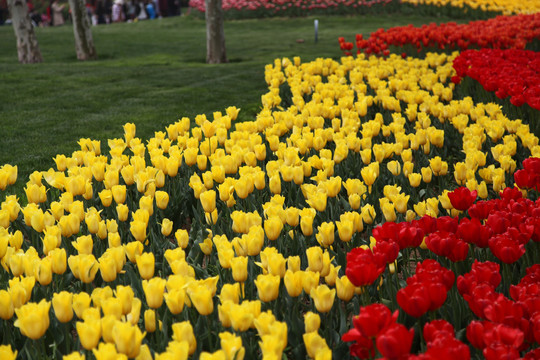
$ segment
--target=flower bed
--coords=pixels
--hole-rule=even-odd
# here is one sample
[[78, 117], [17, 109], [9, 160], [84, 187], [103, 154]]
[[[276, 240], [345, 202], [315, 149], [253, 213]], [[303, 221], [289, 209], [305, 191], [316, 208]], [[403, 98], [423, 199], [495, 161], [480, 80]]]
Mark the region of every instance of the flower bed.
[[[364, 13], [390, 12], [398, 9], [400, 4], [398, 0], [298, 0], [294, 1], [286, 0], [257, 0], [253, 1], [239, 0], [223, 0], [222, 5], [226, 18], [230, 19], [247, 18], [258, 18], [276, 16], [302, 16], [319, 14], [339, 14]], [[189, 5], [190, 7], [200, 13], [205, 13], [205, 0], [190, 0]]]
[[533, 14], [540, 11], [540, 4], [534, 0], [521, 0], [523, 1], [505, 0], [496, 2], [487, 0], [468, 0], [464, 1], [444, 0], [401, 0], [401, 2], [416, 5], [425, 5], [439, 8], [448, 6], [463, 9], [480, 10], [483, 12], [498, 12], [505, 15], [520, 14]]
[[488, 48], [505, 49], [510, 48], [525, 49], [528, 44], [533, 43], [532, 47], [536, 47], [540, 38], [540, 12], [532, 15], [498, 16], [494, 19], [473, 21], [467, 24], [445, 23], [438, 25], [434, 23], [420, 27], [415, 27], [411, 25], [402, 27], [394, 27], [387, 30], [380, 29], [370, 34], [369, 38], [364, 39], [361, 34], [357, 35], [355, 43], [347, 42], [341, 37], [339, 42], [341, 50], [350, 55], [355, 45], [358, 53], [389, 55], [391, 47], [397, 47], [399, 51], [406, 50], [408, 46], [420, 51], [435, 49], [458, 49], [462, 50], [474, 48]]
[[521, 106], [526, 103], [536, 110], [540, 110], [540, 53], [535, 51], [482, 49], [480, 50], [471, 50], [462, 52], [454, 61], [454, 67], [458, 76], [454, 81], [459, 82], [464, 77], [469, 77], [477, 81], [487, 92], [494, 92], [499, 99], [510, 97], [510, 102], [516, 106]]
[[[448, 271], [425, 261], [413, 271], [412, 262], [432, 257], [457, 277], [471, 271], [472, 259], [507, 262], [508, 250], [499, 255], [494, 249], [512, 248], [513, 237], [519, 241], [516, 271], [503, 264], [503, 286], [496, 291], [507, 293], [512, 278], [524, 277], [520, 290], [511, 290], [514, 301], [529, 301], [524, 289], [531, 276], [522, 276], [537, 252], [537, 203], [524, 199], [518, 190], [506, 190], [497, 207], [497, 216], [490, 218], [482, 200], [468, 209], [471, 216], [487, 220], [488, 225], [455, 218], [477, 198], [490, 199], [515, 182], [512, 176], [526, 158], [540, 155], [539, 139], [521, 121], [508, 119], [496, 104], [474, 103], [471, 99], [453, 100], [453, 55], [430, 54], [424, 59], [347, 57], [338, 62], [328, 58], [302, 64], [300, 59], [278, 59], [264, 69], [269, 92], [261, 97], [262, 110], [253, 122], [235, 122], [239, 109], [232, 107], [209, 118], [181, 119], [145, 142], [137, 138], [134, 124], [124, 125], [124, 138], [110, 139], [105, 154], [99, 141], [80, 139], [80, 149], [69, 156], [57, 155], [55, 169], [32, 173], [26, 187], [27, 205], [22, 206], [14, 196], [7, 196], [0, 207], [1, 313], [5, 347], [0, 348], [4, 358], [14, 348], [25, 358], [71, 354], [71, 358], [116, 356], [151, 359], [198, 357], [234, 359], [267, 357], [314, 358], [346, 358], [350, 348], [340, 338], [351, 329], [351, 316], [367, 311], [366, 306], [376, 301], [401, 312], [390, 317], [375, 333], [348, 333], [344, 340], [364, 341], [362, 336], [376, 336], [376, 349], [385, 356], [440, 348], [433, 335], [437, 331], [446, 331], [443, 344], [460, 344], [452, 332], [462, 333], [476, 317], [495, 340], [481, 344], [468, 339], [473, 346], [499, 347], [494, 327], [515, 325], [467, 310]], [[452, 321], [454, 331], [442, 322], [431, 322], [424, 341], [414, 337], [412, 327], [422, 325], [427, 316], [407, 301], [429, 280], [437, 290], [443, 286], [450, 300], [436, 298], [426, 306], [432, 317]], [[519, 327], [513, 346], [523, 353], [531, 347], [530, 333]], [[527, 163], [519, 181], [523, 186], [534, 183], [534, 168]], [[457, 205], [451, 191], [460, 186], [474, 192]], [[489, 251], [467, 235], [473, 230], [486, 235]], [[407, 339], [399, 349], [392, 345], [397, 337]], [[536, 324], [532, 313], [517, 318]], [[459, 318], [453, 318], [455, 304], [461, 304]], [[440, 281], [430, 281], [436, 272], [444, 273]], [[390, 229], [399, 225], [398, 239]], [[496, 297], [496, 293], [486, 290], [482, 295]], [[521, 343], [519, 330], [529, 337]]]

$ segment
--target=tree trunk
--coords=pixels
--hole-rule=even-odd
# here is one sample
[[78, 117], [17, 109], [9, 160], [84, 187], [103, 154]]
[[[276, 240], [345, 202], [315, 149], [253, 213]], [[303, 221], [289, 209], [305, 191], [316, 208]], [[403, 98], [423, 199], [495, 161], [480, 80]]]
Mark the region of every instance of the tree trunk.
[[96, 59], [97, 57], [93, 41], [91, 30], [91, 23], [86, 10], [84, 0], [69, 0], [73, 25], [77, 58], [79, 60], [89, 60]]
[[224, 18], [222, 6], [222, 0], [205, 0], [206, 9], [205, 13], [206, 21], [207, 54], [206, 63], [222, 63], [227, 62], [225, 45], [224, 24]]
[[29, 15], [26, 0], [8, 0], [8, 6], [11, 16], [14, 30], [17, 40], [17, 44], [18, 58], [19, 62], [24, 64], [29, 63], [35, 63], [42, 62], [42, 56], [39, 47]]

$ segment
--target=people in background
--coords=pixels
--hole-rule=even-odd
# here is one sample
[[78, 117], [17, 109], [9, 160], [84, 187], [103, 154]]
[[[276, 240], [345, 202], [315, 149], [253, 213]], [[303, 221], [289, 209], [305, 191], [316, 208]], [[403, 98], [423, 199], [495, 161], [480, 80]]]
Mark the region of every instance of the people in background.
[[65, 4], [61, 4], [60, 5], [59, 0], [53, 0], [52, 5], [51, 3], [52, 17], [52, 24], [55, 26], [60, 26], [64, 24], [65, 20], [64, 21], [63, 11], [65, 7]]
[[115, 0], [114, 4], [112, 8], [112, 22], [116, 23], [117, 22], [121, 22], [125, 21], [125, 17], [123, 7], [123, 1], [121, 0]]

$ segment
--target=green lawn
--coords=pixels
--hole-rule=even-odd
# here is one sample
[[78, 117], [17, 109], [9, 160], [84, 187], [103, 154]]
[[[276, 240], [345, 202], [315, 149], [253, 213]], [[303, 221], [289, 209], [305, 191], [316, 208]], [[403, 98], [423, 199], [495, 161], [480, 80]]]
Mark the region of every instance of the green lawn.
[[428, 23], [434, 19], [418, 16], [393, 14], [385, 16], [319, 17], [319, 43], [314, 42], [314, 18], [277, 18], [257, 20], [229, 21], [225, 25], [228, 64], [205, 65], [205, 22], [188, 16], [135, 23], [117, 24], [92, 28], [99, 60], [91, 62], [80, 62], [76, 60], [72, 27], [68, 25], [56, 28], [40, 28], [35, 30], [45, 62], [34, 65], [20, 65], [17, 61], [15, 37], [11, 26], [0, 26], [0, 165], [7, 163], [19, 166], [19, 183], [6, 192], [20, 194], [29, 174], [35, 170], [46, 170], [55, 164], [51, 159], [57, 154], [69, 154], [78, 148], [77, 140], [84, 137], [102, 140], [102, 150], [107, 151], [106, 139], [123, 136], [122, 124], [133, 121], [137, 126], [137, 135], [146, 140], [156, 131], [164, 130], [165, 126], [183, 116], [193, 119], [195, 115], [203, 113], [208, 115], [232, 105], [242, 108], [241, 119], [252, 119], [259, 109], [260, 97], [265, 91], [264, 66], [275, 58], [299, 56], [305, 61], [321, 57], [341, 57], [337, 37], [344, 36], [351, 42], [357, 32], [367, 34], [381, 27], [386, 28], [399, 25]]

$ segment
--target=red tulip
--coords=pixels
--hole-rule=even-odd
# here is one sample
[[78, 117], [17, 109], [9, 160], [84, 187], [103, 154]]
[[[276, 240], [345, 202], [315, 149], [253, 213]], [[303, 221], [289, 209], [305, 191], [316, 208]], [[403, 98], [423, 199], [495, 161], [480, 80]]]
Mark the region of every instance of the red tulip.
[[376, 303], [368, 306], [362, 307], [358, 316], [353, 317], [353, 324], [355, 328], [359, 330], [362, 335], [371, 338], [375, 338], [383, 329], [397, 321], [398, 311], [391, 313], [390, 309], [384, 305]]
[[389, 360], [395, 359], [399, 359], [409, 354], [414, 336], [414, 329], [407, 330], [407, 329], [403, 324], [394, 323], [386, 328], [383, 332], [380, 333], [376, 340], [376, 344], [377, 348], [382, 355]]
[[489, 241], [489, 247], [491, 251], [498, 259], [507, 264], [511, 264], [516, 262], [525, 252], [525, 246], [521, 244], [515, 239], [511, 238], [505, 234], [501, 234], [492, 237]]
[[460, 187], [453, 191], [448, 193], [448, 197], [453, 207], [458, 210], [464, 211], [468, 209], [475, 201], [477, 197], [477, 190], [471, 192], [468, 188], [464, 187]]
[[414, 283], [403, 288], [398, 291], [396, 298], [399, 305], [405, 312], [414, 317], [419, 317], [426, 313], [429, 309], [431, 305], [430, 294], [427, 289], [423, 284], [419, 283]]
[[380, 254], [374, 254], [371, 250], [362, 248], [353, 248], [347, 255], [347, 263], [346, 274], [350, 281], [356, 286], [360, 286], [371, 285], [381, 274], [384, 270], [386, 266], [385, 258]]

